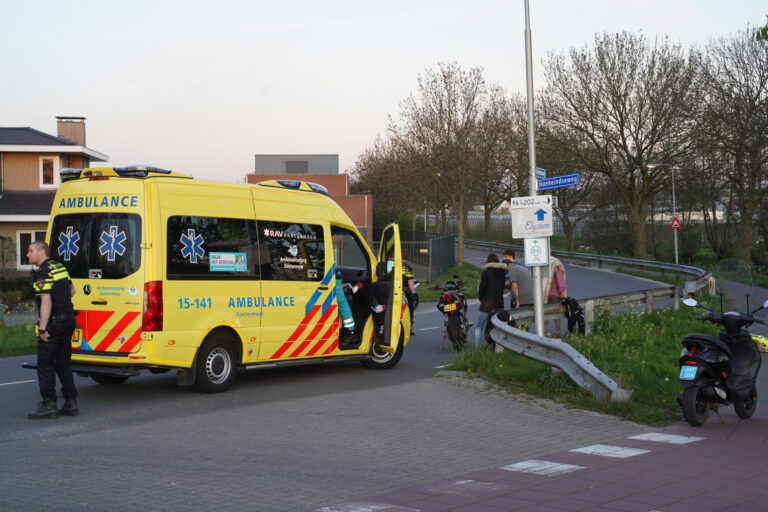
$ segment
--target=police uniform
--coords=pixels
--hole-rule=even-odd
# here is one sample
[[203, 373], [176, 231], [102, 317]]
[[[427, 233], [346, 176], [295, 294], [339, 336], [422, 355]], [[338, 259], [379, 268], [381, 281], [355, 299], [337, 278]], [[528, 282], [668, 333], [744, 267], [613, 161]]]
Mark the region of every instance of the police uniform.
[[78, 413], [75, 400], [77, 395], [71, 368], [71, 340], [75, 325], [73, 305], [71, 299], [71, 281], [67, 270], [61, 263], [48, 259], [39, 266], [38, 270], [33, 272], [33, 286], [39, 315], [43, 295], [49, 295], [51, 299], [51, 312], [46, 327], [49, 337], [48, 342], [38, 338], [38, 350], [37, 357], [39, 386], [43, 402], [56, 403], [55, 375], [58, 375], [62, 388], [62, 394], [65, 400], [65, 407], [57, 412], [73, 415]]

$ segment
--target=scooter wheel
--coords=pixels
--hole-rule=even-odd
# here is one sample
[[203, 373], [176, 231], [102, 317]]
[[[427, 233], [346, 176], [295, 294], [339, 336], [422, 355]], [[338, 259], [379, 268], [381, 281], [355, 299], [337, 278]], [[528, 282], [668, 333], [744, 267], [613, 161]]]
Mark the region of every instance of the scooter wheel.
[[755, 412], [757, 404], [757, 389], [753, 386], [751, 395], [746, 399], [735, 399], [733, 403], [734, 409], [738, 416], [743, 419], [749, 419]]
[[700, 426], [704, 424], [709, 416], [710, 408], [708, 400], [703, 396], [702, 389], [702, 384], [699, 383], [685, 389], [682, 396], [681, 403], [682, 412], [685, 419], [691, 426]]
[[448, 336], [452, 343], [453, 349], [457, 352], [461, 351], [466, 340], [462, 340], [460, 321], [457, 315], [450, 315], [447, 320], [447, 332]]

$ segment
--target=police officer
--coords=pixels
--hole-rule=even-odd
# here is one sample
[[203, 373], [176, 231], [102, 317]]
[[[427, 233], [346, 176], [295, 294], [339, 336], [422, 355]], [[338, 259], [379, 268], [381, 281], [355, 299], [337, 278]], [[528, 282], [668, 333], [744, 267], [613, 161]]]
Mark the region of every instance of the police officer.
[[[38, 344], [37, 365], [39, 386], [42, 399], [36, 410], [28, 413], [28, 419], [54, 419], [60, 414], [75, 416], [79, 412], [76, 400], [76, 392], [71, 366], [71, 340], [75, 325], [73, 305], [71, 299], [75, 291], [65, 267], [60, 263], [50, 259], [50, 248], [44, 241], [34, 241], [28, 248], [27, 259], [39, 268], [33, 272], [33, 285], [38, 312]], [[57, 410], [56, 383], [56, 374], [61, 382], [62, 392], [65, 401], [62, 408]]]

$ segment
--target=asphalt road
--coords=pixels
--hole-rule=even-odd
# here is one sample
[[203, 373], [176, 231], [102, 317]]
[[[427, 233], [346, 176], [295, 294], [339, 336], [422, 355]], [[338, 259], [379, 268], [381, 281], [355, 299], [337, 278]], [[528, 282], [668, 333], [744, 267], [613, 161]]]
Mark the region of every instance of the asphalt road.
[[[0, 359], [0, 510], [89, 511], [178, 511], [200, 510], [301, 511], [481, 469], [501, 466], [540, 454], [647, 431], [646, 427], [593, 413], [571, 410], [544, 401], [518, 396], [448, 376], [434, 377], [452, 359], [441, 333], [442, 319], [433, 304], [424, 304], [416, 311], [416, 334], [395, 370], [371, 371], [354, 362], [291, 369], [242, 371], [228, 393], [207, 396], [176, 385], [173, 373], [154, 375], [146, 373], [119, 386], [104, 386], [77, 377], [81, 416], [32, 422], [25, 417], [39, 399], [34, 372], [20, 368], [31, 357]], [[648, 288], [647, 281], [596, 270], [568, 266], [568, 290], [577, 297]], [[470, 317], [476, 316], [477, 301], [472, 302]], [[468, 259], [485, 257], [479, 252]]]

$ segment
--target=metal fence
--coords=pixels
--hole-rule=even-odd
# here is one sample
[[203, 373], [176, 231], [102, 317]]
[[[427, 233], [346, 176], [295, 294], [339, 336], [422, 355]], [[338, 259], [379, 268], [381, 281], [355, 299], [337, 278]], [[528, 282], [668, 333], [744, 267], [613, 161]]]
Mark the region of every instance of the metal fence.
[[[431, 232], [415, 231], [400, 229], [401, 243], [403, 253], [414, 272], [416, 278], [425, 282], [430, 282], [437, 276], [456, 265], [456, 241], [454, 236]], [[381, 234], [382, 228], [374, 228], [374, 241], [372, 247], [377, 253]]]

